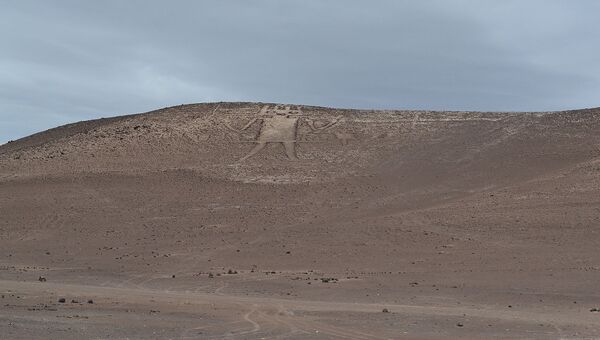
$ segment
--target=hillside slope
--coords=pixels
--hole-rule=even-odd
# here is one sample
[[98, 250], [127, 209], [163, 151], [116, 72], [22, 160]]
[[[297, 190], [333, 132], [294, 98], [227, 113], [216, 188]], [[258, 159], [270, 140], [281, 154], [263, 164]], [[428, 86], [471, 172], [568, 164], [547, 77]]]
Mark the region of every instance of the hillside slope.
[[589, 311], [600, 306], [597, 284], [600, 278], [600, 109], [539, 113], [504, 113], [346, 110], [305, 106], [252, 103], [214, 103], [177, 106], [142, 114], [70, 124], [0, 146], [0, 288], [4, 297], [0, 310], [0, 333], [12, 338], [237, 338], [241, 339], [265, 337], [386, 339], [393, 338], [535, 338], [588, 337], [600, 335], [600, 314]]

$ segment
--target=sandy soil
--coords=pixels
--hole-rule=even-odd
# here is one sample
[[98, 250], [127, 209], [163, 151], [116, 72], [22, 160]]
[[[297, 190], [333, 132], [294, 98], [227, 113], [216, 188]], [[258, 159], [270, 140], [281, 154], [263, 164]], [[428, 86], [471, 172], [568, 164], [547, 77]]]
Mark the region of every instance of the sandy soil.
[[53, 129], [0, 146], [0, 339], [411, 339], [472, 338], [581, 339], [600, 338], [600, 174], [600, 109], [542, 113], [504, 113], [346, 110], [304, 106], [277, 107], [260, 103], [215, 103], [178, 106], [141, 114], [77, 123]]

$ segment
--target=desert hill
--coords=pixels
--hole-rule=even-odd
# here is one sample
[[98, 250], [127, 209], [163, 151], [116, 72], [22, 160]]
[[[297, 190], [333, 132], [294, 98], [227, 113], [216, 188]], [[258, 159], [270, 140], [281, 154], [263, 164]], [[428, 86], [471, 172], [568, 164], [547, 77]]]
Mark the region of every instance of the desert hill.
[[9, 338], [234, 338], [350, 338], [363, 339], [495, 337], [500, 338], [533, 338], [588, 337], [600, 335], [600, 297], [596, 291], [600, 275], [600, 109], [537, 113], [493, 112], [372, 111], [261, 103], [212, 103], [175, 106], [146, 113], [77, 123], [52, 129], [0, 146], [0, 291], [0, 333]]

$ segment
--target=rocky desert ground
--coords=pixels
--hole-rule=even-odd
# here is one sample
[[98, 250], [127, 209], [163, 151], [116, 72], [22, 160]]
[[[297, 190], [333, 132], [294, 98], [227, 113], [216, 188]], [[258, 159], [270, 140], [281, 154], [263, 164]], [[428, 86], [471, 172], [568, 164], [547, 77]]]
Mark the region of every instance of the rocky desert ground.
[[211, 103], [176, 106], [146, 113], [75, 123], [0, 145], [0, 339], [365, 339], [600, 339], [600, 109], [553, 112], [455, 112], [350, 110], [260, 103]]

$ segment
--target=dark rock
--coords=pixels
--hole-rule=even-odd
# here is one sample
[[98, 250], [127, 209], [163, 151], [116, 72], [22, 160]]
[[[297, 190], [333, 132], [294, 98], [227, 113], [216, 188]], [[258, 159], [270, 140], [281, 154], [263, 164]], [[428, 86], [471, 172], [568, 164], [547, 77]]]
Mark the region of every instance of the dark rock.
[[65, 303], [66, 301], [66, 299], [64, 298], [59, 298], [58, 301], [60, 303]]
[[47, 281], [45, 277], [41, 276], [39, 276], [38, 281], [42, 282], [46, 282]]
[[385, 307], [382, 311], [382, 313], [390, 313], [388, 309], [386, 308]]

